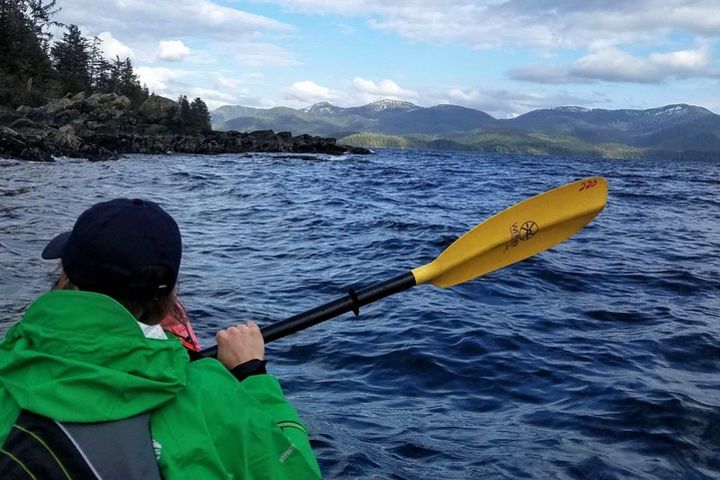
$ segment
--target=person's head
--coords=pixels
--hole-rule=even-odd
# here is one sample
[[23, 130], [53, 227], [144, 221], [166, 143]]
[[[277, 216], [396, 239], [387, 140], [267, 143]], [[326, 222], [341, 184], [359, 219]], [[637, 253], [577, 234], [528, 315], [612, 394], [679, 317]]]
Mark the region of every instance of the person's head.
[[153, 202], [137, 199], [117, 199], [96, 204], [81, 214], [71, 231], [60, 234], [47, 245], [42, 253], [44, 259], [61, 259], [62, 270], [54, 289], [75, 289], [106, 294], [125, 306], [139, 321], [148, 324], [158, 323], [171, 309], [175, 300], [175, 288], [180, 265], [182, 245], [179, 229], [175, 221], [163, 209]]

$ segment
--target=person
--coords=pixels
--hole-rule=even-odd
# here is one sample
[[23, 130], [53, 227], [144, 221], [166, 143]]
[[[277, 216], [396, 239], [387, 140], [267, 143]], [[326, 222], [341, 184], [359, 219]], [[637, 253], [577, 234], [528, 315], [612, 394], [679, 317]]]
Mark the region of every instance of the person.
[[79, 216], [71, 232], [60, 234], [48, 244], [41, 255], [46, 259], [61, 259], [62, 269], [52, 290], [34, 301], [21, 320], [9, 330], [0, 344], [0, 478], [56, 478], [229, 479], [320, 478], [320, 471], [308, 439], [308, 431], [284, 396], [277, 380], [266, 373], [262, 333], [252, 321], [217, 333], [218, 358], [191, 361], [181, 342], [158, 325], [175, 303], [182, 246], [179, 228], [170, 215], [154, 202], [137, 199], [117, 199], [94, 205]]

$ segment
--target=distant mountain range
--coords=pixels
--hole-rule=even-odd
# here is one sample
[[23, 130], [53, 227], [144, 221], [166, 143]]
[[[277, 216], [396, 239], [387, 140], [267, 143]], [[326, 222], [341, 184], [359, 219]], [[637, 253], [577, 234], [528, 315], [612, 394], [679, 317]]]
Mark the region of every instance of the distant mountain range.
[[497, 119], [479, 110], [453, 105], [438, 105], [426, 108], [407, 102], [386, 99], [357, 107], [343, 108], [324, 102], [300, 109], [281, 107], [263, 109], [239, 106], [224, 106], [212, 112], [213, 128], [220, 130], [271, 130], [335, 137], [342, 143], [370, 147], [408, 147], [565, 155], [579, 155], [611, 158], [676, 157], [720, 158], [720, 116], [702, 107], [680, 104], [645, 110], [613, 110], [564, 107], [535, 110], [511, 119]]

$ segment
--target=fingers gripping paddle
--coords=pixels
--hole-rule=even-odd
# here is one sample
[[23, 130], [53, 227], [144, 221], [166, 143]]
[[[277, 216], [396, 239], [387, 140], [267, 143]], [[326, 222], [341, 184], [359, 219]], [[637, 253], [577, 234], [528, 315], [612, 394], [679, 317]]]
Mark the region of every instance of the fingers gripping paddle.
[[[358, 290], [349, 289], [347, 296], [261, 329], [266, 343], [270, 342], [351, 311], [358, 315], [360, 307], [420, 284], [429, 283], [444, 288], [460, 284], [523, 260], [550, 248], [567, 239], [587, 225], [605, 206], [607, 199], [607, 181], [601, 177], [591, 177], [565, 185], [535, 196], [511, 207], [493, 216], [460, 237], [431, 262], [392, 279]], [[217, 356], [217, 346], [200, 351], [203, 356]]]

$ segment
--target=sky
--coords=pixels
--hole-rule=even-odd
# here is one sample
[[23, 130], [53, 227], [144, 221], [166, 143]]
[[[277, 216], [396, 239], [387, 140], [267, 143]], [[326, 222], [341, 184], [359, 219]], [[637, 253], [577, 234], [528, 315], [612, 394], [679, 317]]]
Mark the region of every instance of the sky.
[[513, 117], [535, 109], [565, 105], [609, 109], [644, 109], [679, 103], [697, 104], [720, 114], [720, 0], [189, 0], [59, 0], [59, 22], [78, 25], [85, 35], [101, 37], [106, 56], [130, 57], [140, 80], [155, 93], [175, 99], [180, 95], [203, 98], [212, 110], [223, 105], [304, 107], [323, 101], [348, 108], [388, 97], [426, 106], [448, 103], [479, 109], [499, 118]]

